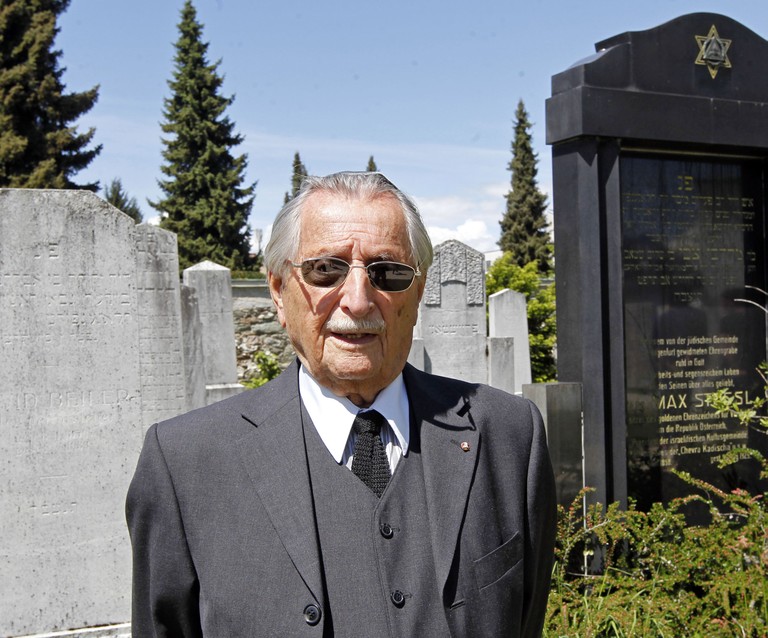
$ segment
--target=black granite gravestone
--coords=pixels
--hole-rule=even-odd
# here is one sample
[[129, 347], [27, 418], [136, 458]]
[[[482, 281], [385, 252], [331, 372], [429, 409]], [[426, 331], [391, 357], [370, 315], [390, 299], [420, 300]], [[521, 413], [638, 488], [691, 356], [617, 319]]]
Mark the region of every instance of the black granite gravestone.
[[722, 15], [700, 13], [684, 16], [647, 31], [627, 33], [596, 44], [597, 54], [554, 77], [547, 107], [547, 142], [553, 145], [554, 208], [558, 315], [558, 380], [583, 383], [585, 479], [602, 502], [633, 497], [643, 506], [691, 491], [670, 470], [684, 470], [726, 489], [753, 485], [755, 478], [748, 463], [722, 471], [713, 462], [733, 447], [757, 444], [736, 420], [718, 417], [704, 404], [704, 397], [717, 388], [728, 387], [746, 400], [759, 394], [763, 384], [755, 368], [766, 359], [766, 321], [762, 310], [737, 298], [765, 304], [765, 197], [768, 144], [768, 76], [761, 67], [768, 56], [768, 43], [744, 26]]

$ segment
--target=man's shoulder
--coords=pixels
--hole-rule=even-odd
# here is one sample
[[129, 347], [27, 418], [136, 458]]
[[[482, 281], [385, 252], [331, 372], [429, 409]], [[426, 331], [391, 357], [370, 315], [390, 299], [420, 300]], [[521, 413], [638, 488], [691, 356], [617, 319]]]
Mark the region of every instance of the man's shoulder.
[[491, 404], [515, 405], [521, 408], [526, 408], [531, 404], [528, 400], [520, 396], [514, 395], [502, 390], [483, 383], [471, 382], [451, 377], [447, 377], [425, 372], [408, 364], [403, 372], [407, 387], [415, 392], [429, 392], [438, 393], [450, 400], [463, 398], [467, 400], [473, 399]]

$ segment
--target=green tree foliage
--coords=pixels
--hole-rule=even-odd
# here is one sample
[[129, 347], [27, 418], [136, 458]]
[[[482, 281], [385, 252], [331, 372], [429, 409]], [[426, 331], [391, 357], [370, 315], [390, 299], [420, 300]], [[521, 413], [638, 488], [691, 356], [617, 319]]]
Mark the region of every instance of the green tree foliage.
[[521, 266], [533, 261], [537, 262], [539, 271], [544, 277], [552, 272], [552, 243], [545, 214], [547, 205], [546, 196], [538, 189], [537, 178], [537, 157], [532, 148], [531, 125], [524, 103], [520, 100], [516, 111], [515, 134], [512, 146], [512, 158], [508, 166], [511, 173], [511, 190], [506, 196], [506, 211], [500, 223], [502, 233], [498, 244], [502, 250], [513, 255], [516, 263]]
[[142, 213], [135, 198], [129, 196], [123, 188], [120, 178], [114, 178], [104, 190], [104, 199], [113, 206], [132, 217], [136, 223], [140, 223], [144, 220]]
[[302, 181], [308, 174], [306, 166], [302, 163], [299, 152], [296, 152], [293, 160], [293, 168], [291, 184], [291, 193], [286, 192], [284, 199], [284, 203], [287, 203], [297, 195], [301, 186]]
[[282, 371], [278, 358], [274, 355], [268, 352], [262, 351], [258, 351], [254, 354], [253, 359], [256, 365], [256, 373], [243, 380], [243, 385], [248, 388], [256, 388], [265, 384], [269, 381], [277, 377]]
[[374, 160], [374, 157], [371, 155], [369, 158], [367, 166], [366, 171], [371, 172], [377, 172], [378, 170], [377, 166]]
[[543, 285], [538, 270], [536, 261], [527, 262], [522, 268], [516, 262], [513, 254], [506, 252], [490, 266], [486, 275], [486, 294], [490, 295], [505, 289], [509, 289], [525, 294], [527, 305], [528, 328], [532, 375], [533, 382], [538, 383], [556, 380], [556, 367], [554, 353], [556, 334], [555, 299], [554, 283]]
[[209, 260], [238, 271], [250, 270], [256, 266], [250, 255], [250, 232], [248, 221], [254, 197], [255, 184], [243, 186], [247, 155], [234, 157], [231, 150], [242, 142], [242, 137], [234, 132], [234, 124], [224, 113], [234, 100], [220, 95], [223, 80], [217, 71], [220, 62], [209, 64], [207, 58], [208, 43], [202, 41], [202, 28], [191, 0], [186, 0], [181, 12], [173, 78], [168, 83], [172, 95], [164, 100], [164, 122], [161, 129], [165, 132], [162, 173], [168, 178], [158, 182], [165, 197], [150, 204], [161, 213], [160, 226], [178, 235], [180, 268], [184, 269], [203, 260]]
[[[648, 512], [638, 511], [632, 501], [625, 510], [615, 502], [604, 508], [599, 502], [583, 510], [583, 493], [578, 496], [568, 510], [559, 507], [555, 565], [543, 636], [549, 638], [593, 636], [607, 638], [651, 637], [730, 638], [736, 636], [761, 638], [768, 635], [768, 493], [753, 495], [739, 489], [727, 493], [682, 471], [675, 473], [693, 489], [689, 496], [673, 500], [668, 504], [654, 503]], [[707, 525], [689, 525], [684, 512], [691, 503], [708, 509], [710, 517]], [[586, 568], [592, 555], [599, 555], [602, 565], [597, 574]], [[768, 468], [762, 458], [763, 476]]]
[[59, 67], [60, 51], [52, 49], [57, 32], [56, 20], [69, 4], [69, 0], [4, 0], [0, 6], [0, 187], [37, 188], [82, 188], [97, 191], [98, 183], [78, 185], [71, 180], [74, 174], [88, 166], [101, 150], [100, 145], [88, 149], [95, 132], [94, 128], [80, 134], [72, 123], [94, 106], [98, 96], [98, 86], [80, 93], [65, 93], [62, 76], [65, 69]]
[[[721, 456], [716, 465], [722, 470], [749, 458], [763, 482], [753, 494], [739, 487], [728, 492], [682, 471], [672, 470], [690, 489], [690, 494], [665, 504], [655, 502], [647, 512], [639, 511], [631, 500], [627, 509], [614, 502], [607, 507], [597, 503], [584, 510], [584, 489], [567, 510], [559, 505], [558, 528], [552, 584], [543, 634], [544, 638], [587, 636], [611, 638], [684, 636], [694, 638], [729, 638], [735, 636], [757, 638], [768, 636], [768, 492], [764, 491], [768, 474], [768, 459], [757, 449], [735, 447]], [[706, 402], [718, 416], [733, 416], [759, 436], [768, 435], [768, 417], [765, 412], [768, 395], [768, 366], [764, 363], [757, 369], [764, 383], [763, 396], [746, 402], [726, 387], [707, 395]], [[692, 506], [709, 513], [707, 524], [690, 525], [685, 512]], [[591, 563], [591, 556], [600, 556], [598, 570]]]

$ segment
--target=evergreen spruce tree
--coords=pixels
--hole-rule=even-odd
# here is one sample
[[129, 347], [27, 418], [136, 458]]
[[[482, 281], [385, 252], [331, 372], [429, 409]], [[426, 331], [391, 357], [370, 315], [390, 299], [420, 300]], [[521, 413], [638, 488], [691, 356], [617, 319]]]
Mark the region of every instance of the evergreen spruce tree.
[[284, 204], [287, 203], [297, 195], [300, 189], [302, 181], [308, 174], [307, 170], [304, 164], [302, 163], [299, 152], [296, 152], [293, 160], [293, 168], [291, 184], [292, 184], [292, 189], [290, 193], [286, 192], [284, 199]]
[[547, 203], [546, 197], [537, 187], [537, 157], [533, 151], [530, 131], [531, 125], [523, 101], [520, 100], [516, 111], [515, 134], [512, 146], [512, 158], [508, 166], [511, 173], [511, 190], [506, 196], [506, 211], [500, 223], [502, 234], [498, 244], [503, 251], [511, 253], [516, 263], [521, 267], [530, 262], [536, 261], [540, 275], [545, 276], [552, 273], [552, 243], [545, 214]]
[[250, 232], [248, 218], [253, 204], [255, 184], [243, 186], [247, 155], [233, 156], [231, 149], [242, 142], [242, 137], [234, 132], [234, 124], [224, 113], [234, 100], [220, 95], [223, 79], [217, 72], [220, 61], [210, 65], [207, 59], [208, 43], [202, 41], [202, 28], [191, 0], [186, 0], [181, 12], [173, 78], [168, 83], [171, 93], [164, 101], [163, 146], [164, 163], [160, 170], [167, 178], [158, 182], [165, 197], [149, 203], [161, 213], [161, 227], [176, 233], [178, 238], [180, 268], [184, 269], [203, 260], [210, 260], [233, 270], [250, 270], [256, 266], [250, 256]]
[[366, 171], [371, 172], [377, 172], [378, 170], [377, 166], [374, 160], [374, 157], [371, 155], [369, 158], [367, 166]]
[[137, 224], [143, 222], [143, 216], [136, 199], [129, 196], [123, 188], [120, 178], [114, 178], [104, 190], [104, 199], [113, 206], [132, 217]]
[[101, 150], [101, 145], [88, 148], [96, 130], [79, 133], [73, 123], [94, 106], [98, 96], [98, 86], [80, 93], [66, 93], [62, 78], [65, 69], [59, 67], [60, 51], [52, 49], [57, 32], [56, 20], [69, 4], [69, 0], [4, 0], [0, 6], [0, 187], [41, 188], [82, 188], [97, 191], [98, 183], [78, 185], [72, 181], [74, 174], [88, 166]]

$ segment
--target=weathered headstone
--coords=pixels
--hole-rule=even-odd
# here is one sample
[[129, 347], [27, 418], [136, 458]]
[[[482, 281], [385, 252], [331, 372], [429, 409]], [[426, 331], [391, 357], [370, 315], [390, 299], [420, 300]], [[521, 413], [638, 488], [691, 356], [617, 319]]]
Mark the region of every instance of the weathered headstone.
[[517, 380], [515, 376], [515, 362], [514, 339], [510, 337], [488, 337], [487, 345], [488, 384], [492, 386], [510, 393], [517, 392]]
[[[512, 345], [511, 361], [507, 365], [511, 366], [513, 382], [511, 388], [505, 388], [491, 380], [491, 385], [516, 393], [521, 393], [524, 385], [530, 384], [532, 380], [526, 299], [525, 294], [507, 289], [490, 295], [488, 307], [489, 317], [489, 329], [492, 344], [494, 339], [505, 338], [512, 338]], [[502, 353], [508, 350], [508, 345], [499, 349]], [[497, 348], [492, 347], [491, 353], [497, 352]]]
[[182, 413], [187, 409], [185, 373], [183, 352], [177, 241], [174, 234], [154, 226], [142, 224], [134, 228], [136, 251], [136, 283], [139, 332], [140, 383], [140, 397], [145, 428], [153, 423]]
[[130, 615], [130, 548], [124, 520], [124, 499], [143, 439], [145, 426], [195, 407], [189, 384], [200, 378], [198, 395], [205, 397], [202, 377], [185, 373], [185, 362], [202, 370], [202, 355], [183, 342], [192, 340], [202, 352], [199, 321], [191, 310], [183, 328], [175, 235], [151, 226], [136, 226], [131, 219], [87, 191], [0, 190], [0, 469], [0, 565], [0, 635], [125, 636]]
[[0, 466], [0, 635], [11, 636], [126, 621], [130, 616], [130, 551], [124, 523], [124, 498], [142, 441], [142, 375], [151, 373], [141, 365], [139, 306], [133, 220], [88, 192], [64, 191], [2, 190], [0, 194]]
[[429, 270], [408, 360], [414, 366], [435, 374], [457, 378], [472, 382], [486, 383], [512, 393], [521, 393], [522, 385], [531, 381], [525, 296], [509, 290], [492, 295], [488, 303], [492, 330], [489, 338], [486, 321], [485, 284], [485, 259], [483, 254], [456, 240], [449, 240], [434, 247], [435, 260]]
[[749, 432], [731, 419], [718, 418], [703, 403], [708, 392], [726, 386], [745, 398], [755, 396], [762, 383], [754, 369], [766, 356], [765, 317], [761, 309], [734, 299], [744, 298], [763, 305], [766, 301], [755, 289], [766, 289], [764, 216], [768, 130], [768, 78], [754, 61], [768, 57], [768, 42], [734, 20], [718, 14], [698, 13], [684, 16], [647, 31], [626, 33], [596, 44], [597, 54], [554, 77], [547, 107], [548, 142], [553, 144], [553, 160], [558, 330], [558, 379], [583, 383], [586, 483], [597, 488], [596, 498], [603, 501], [635, 497], [643, 506], [690, 490], [670, 469], [686, 470], [725, 489], [754, 486], [754, 476], [747, 463], [721, 472], [712, 462], [732, 448], [751, 442]]
[[486, 335], [484, 260], [483, 254], [455, 240], [449, 240], [435, 247], [435, 259], [429, 270], [421, 306], [419, 319], [426, 371], [439, 375], [459, 377], [469, 381], [485, 383], [488, 378], [487, 366], [485, 357]]
[[185, 387], [186, 393], [187, 408], [191, 410], [206, 406], [206, 384], [205, 380], [203, 339], [197, 299], [194, 289], [182, 284], [180, 288], [181, 298], [181, 311], [183, 330], [183, 349], [186, 383]]
[[244, 388], [237, 382], [237, 366], [231, 280], [229, 269], [209, 261], [205, 261], [183, 271], [183, 284], [194, 289], [198, 305], [203, 345], [203, 363], [206, 385], [206, 402], [209, 404], [240, 392]]

